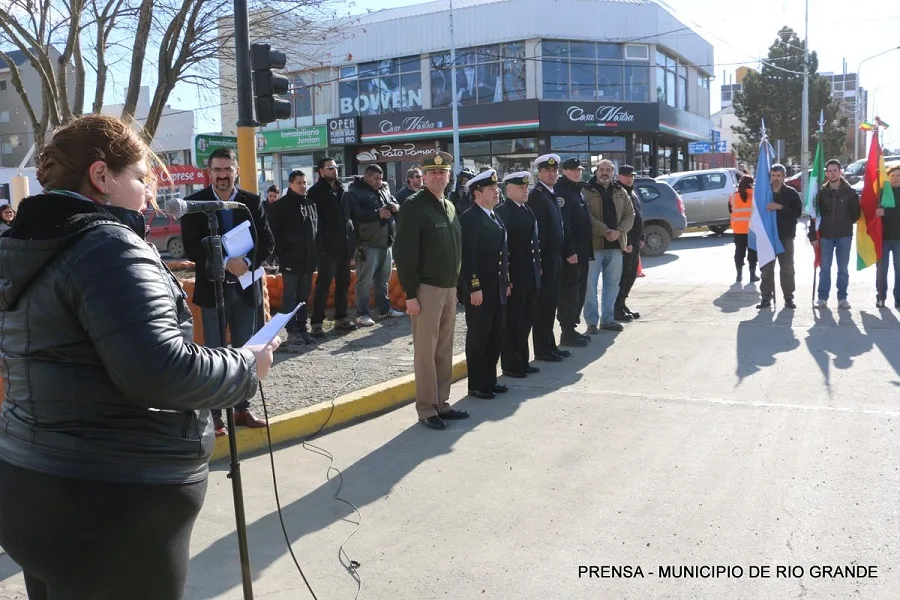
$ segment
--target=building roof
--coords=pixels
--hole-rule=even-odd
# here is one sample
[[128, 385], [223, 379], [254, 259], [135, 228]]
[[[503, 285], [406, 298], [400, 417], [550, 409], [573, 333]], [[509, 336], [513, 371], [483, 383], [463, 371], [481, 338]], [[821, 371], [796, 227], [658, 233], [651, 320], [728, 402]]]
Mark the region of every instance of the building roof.
[[[16, 66], [20, 66], [28, 61], [26, 54], [20, 50], [13, 50], [5, 52], [11, 59]], [[0, 70], [4, 70], [8, 68], [7, 62], [0, 57]]]
[[[636, 41], [647, 44], [660, 44], [698, 66], [706, 73], [712, 74], [713, 46], [699, 35], [658, 4], [650, 0], [552, 0], [549, 11], [547, 0], [454, 0], [454, 39], [457, 48], [462, 48], [531, 39], [607, 40], [617, 42]], [[390, 9], [386, 9], [342, 19], [344, 34], [327, 51], [328, 56], [321, 62], [332, 65], [351, 64], [426, 53], [446, 51], [450, 48], [449, 6], [446, 0], [436, 0]], [[313, 50], [322, 53], [323, 48]]]

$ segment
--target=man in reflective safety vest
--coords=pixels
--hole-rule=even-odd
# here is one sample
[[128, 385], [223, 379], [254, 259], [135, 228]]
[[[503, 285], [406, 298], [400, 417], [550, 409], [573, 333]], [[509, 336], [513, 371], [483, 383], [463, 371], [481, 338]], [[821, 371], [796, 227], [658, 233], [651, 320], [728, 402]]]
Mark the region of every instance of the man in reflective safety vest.
[[738, 191], [733, 194], [729, 201], [729, 209], [731, 213], [731, 228], [734, 234], [735, 250], [734, 258], [736, 270], [736, 283], [742, 283], [744, 260], [746, 254], [749, 265], [751, 283], [760, 280], [756, 273], [757, 259], [757, 252], [748, 246], [748, 235], [753, 202], [753, 178], [744, 174], [739, 182]]

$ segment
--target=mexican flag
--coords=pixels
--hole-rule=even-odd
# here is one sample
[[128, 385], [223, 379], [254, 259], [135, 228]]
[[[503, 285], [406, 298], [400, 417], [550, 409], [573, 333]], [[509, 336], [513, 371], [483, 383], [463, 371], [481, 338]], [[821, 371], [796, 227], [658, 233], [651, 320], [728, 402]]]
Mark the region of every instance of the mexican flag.
[[[822, 217], [818, 214], [817, 196], [824, 182], [824, 164], [822, 142], [822, 132], [820, 129], [815, 157], [810, 174], [807, 189], [807, 194], [806, 209], [811, 221], [815, 224], [817, 239]], [[814, 266], [818, 267], [820, 264], [821, 253], [818, 244], [815, 249], [815, 259]]]
[[883, 178], [885, 170], [883, 157], [877, 134], [872, 136], [872, 140], [865, 168], [863, 193], [860, 200], [861, 212], [857, 225], [856, 242], [858, 258], [857, 263], [857, 271], [874, 265], [881, 256], [883, 241], [883, 230], [882, 219], [875, 215], [886, 182]]

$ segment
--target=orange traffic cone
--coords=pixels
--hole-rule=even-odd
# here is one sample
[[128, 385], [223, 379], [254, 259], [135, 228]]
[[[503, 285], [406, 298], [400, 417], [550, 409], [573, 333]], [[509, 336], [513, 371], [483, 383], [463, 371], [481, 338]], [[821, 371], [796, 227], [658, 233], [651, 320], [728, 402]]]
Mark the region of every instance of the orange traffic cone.
[[641, 261], [640, 256], [637, 271], [637, 277], [645, 277], [645, 274], [643, 273]]

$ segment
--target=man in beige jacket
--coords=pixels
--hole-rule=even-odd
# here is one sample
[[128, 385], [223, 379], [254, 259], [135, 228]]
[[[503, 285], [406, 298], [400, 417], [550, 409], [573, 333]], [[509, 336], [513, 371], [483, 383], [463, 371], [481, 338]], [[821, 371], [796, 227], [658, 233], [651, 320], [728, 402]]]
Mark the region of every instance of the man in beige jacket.
[[[595, 335], [602, 329], [613, 331], [623, 331], [623, 326], [614, 320], [614, 310], [622, 272], [622, 254], [628, 247], [628, 234], [634, 223], [634, 208], [628, 194], [619, 183], [613, 180], [614, 166], [610, 160], [601, 160], [597, 166], [595, 175], [583, 189], [591, 215], [595, 260], [590, 263], [587, 294], [584, 309], [585, 320], [588, 325], [588, 334]], [[602, 298], [598, 298], [599, 281], [602, 273]], [[633, 247], [630, 251], [639, 251]]]

